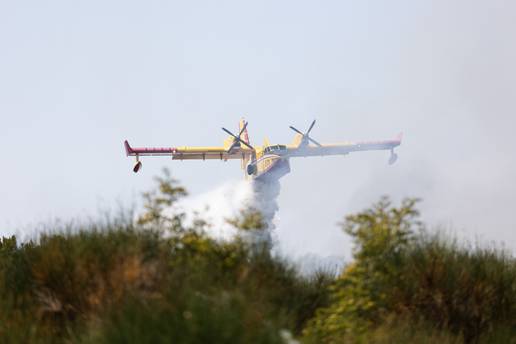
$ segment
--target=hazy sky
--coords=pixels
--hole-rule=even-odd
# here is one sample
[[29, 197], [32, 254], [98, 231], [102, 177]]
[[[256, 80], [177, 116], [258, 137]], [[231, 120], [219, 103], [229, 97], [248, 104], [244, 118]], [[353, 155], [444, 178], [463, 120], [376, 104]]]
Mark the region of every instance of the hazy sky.
[[292, 160], [292, 173], [283, 179], [277, 236], [287, 252], [349, 255], [350, 241], [336, 225], [347, 213], [363, 208], [386, 193], [397, 200], [405, 196], [421, 197], [423, 214], [429, 223], [452, 227], [459, 235], [502, 243], [516, 252], [516, 145], [514, 141], [516, 126], [516, 2], [512, 1], [167, 1], [0, 1], [0, 140], [2, 168], [0, 172], [0, 235], [13, 233], [32, 224], [58, 217], [65, 219], [90, 215], [119, 201], [129, 204], [152, 185], [152, 178], [165, 165], [196, 196], [230, 180], [242, 178], [238, 162], [177, 162], [156, 158], [145, 159], [142, 174], [132, 174], [132, 161], [124, 156], [122, 141], [127, 138], [134, 146], [219, 145], [225, 137], [221, 125], [235, 129], [242, 114], [248, 119], [251, 142], [260, 144], [265, 136], [278, 143], [290, 142], [294, 136], [288, 125], [306, 128], [314, 117], [319, 121], [312, 136], [321, 142], [391, 138], [402, 130], [405, 135], [397, 165], [387, 166], [388, 153], [376, 152], [337, 157]]

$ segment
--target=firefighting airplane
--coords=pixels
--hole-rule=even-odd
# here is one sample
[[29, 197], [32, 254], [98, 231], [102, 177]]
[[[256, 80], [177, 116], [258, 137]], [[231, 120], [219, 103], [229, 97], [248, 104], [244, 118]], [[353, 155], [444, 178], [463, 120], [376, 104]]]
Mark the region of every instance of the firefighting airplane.
[[143, 156], [169, 156], [174, 160], [199, 160], [214, 159], [226, 161], [230, 159], [240, 159], [246, 178], [265, 181], [269, 179], [278, 179], [290, 172], [290, 158], [301, 157], [339, 155], [346, 155], [351, 152], [379, 150], [390, 150], [389, 164], [393, 164], [397, 159], [397, 155], [393, 149], [401, 144], [402, 134], [398, 135], [394, 140], [358, 142], [348, 142], [337, 144], [321, 144], [309, 136], [315, 124], [315, 119], [311, 124], [308, 130], [304, 133], [292, 126], [289, 128], [296, 132], [293, 142], [289, 145], [271, 145], [266, 138], [263, 147], [255, 147], [251, 145], [247, 129], [248, 124], [243, 118], [239, 124], [239, 131], [237, 136], [225, 128], [221, 129], [229, 135], [222, 147], [198, 147], [148, 148], [132, 148], [126, 140], [124, 143], [127, 156], [135, 156], [136, 160], [133, 170], [136, 174], [143, 165], [139, 158]]

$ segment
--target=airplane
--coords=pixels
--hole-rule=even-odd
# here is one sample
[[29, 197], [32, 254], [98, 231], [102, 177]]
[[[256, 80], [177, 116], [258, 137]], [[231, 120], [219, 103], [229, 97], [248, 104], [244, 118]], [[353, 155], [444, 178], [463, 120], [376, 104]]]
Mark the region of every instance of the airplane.
[[136, 160], [133, 170], [136, 174], [142, 167], [141, 156], [168, 156], [175, 160], [220, 160], [224, 161], [236, 159], [241, 160], [241, 166], [244, 171], [246, 179], [254, 179], [259, 181], [278, 180], [290, 172], [290, 159], [297, 157], [325, 156], [336, 155], [346, 155], [352, 152], [383, 150], [390, 150], [390, 157], [387, 163], [392, 164], [399, 158], [393, 149], [401, 144], [402, 136], [401, 132], [394, 140], [377, 141], [347, 142], [336, 144], [322, 144], [312, 138], [310, 134], [315, 125], [316, 121], [312, 122], [307, 131], [303, 132], [292, 126], [290, 127], [296, 134], [292, 143], [287, 145], [277, 144], [272, 146], [266, 138], [262, 147], [251, 146], [247, 129], [248, 123], [242, 118], [239, 123], [238, 136], [225, 128], [221, 129], [229, 135], [221, 146], [215, 147], [187, 147], [141, 148], [132, 148], [126, 139], [124, 143], [126, 156], [134, 156]]

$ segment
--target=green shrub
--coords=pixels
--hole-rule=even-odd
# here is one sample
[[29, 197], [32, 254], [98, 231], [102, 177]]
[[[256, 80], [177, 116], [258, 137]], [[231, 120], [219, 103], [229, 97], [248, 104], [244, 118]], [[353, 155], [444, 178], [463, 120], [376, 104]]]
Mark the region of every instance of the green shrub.
[[474, 248], [462, 247], [453, 240], [441, 235], [430, 235], [422, 233], [404, 253], [400, 271], [402, 275], [410, 278], [401, 279], [396, 289], [396, 302], [393, 306], [400, 310], [405, 309], [423, 316], [438, 327], [448, 329], [463, 336], [466, 343], [475, 342], [483, 336], [490, 336], [496, 330], [503, 328], [513, 328], [512, 336], [516, 337], [516, 261], [505, 252], [492, 248]]
[[301, 277], [291, 264], [270, 254], [268, 250], [252, 251], [244, 241], [218, 242], [197, 231], [183, 230], [167, 238], [157, 231], [128, 227], [111, 227], [105, 230], [84, 228], [67, 233], [43, 235], [39, 241], [17, 245], [14, 238], [2, 239], [0, 247], [0, 284], [3, 297], [0, 303], [0, 337], [7, 342], [53, 342], [60, 343], [69, 341], [100, 342], [142, 342], [171, 341], [182, 343], [206, 342], [208, 338], [220, 342], [245, 343], [250, 342], [281, 343], [281, 333], [286, 331], [297, 335], [319, 307], [327, 304], [327, 287], [333, 278], [323, 275], [309, 278]]
[[187, 193], [166, 171], [165, 177], [157, 178], [157, 189], [145, 194], [145, 213], [134, 224], [131, 217], [49, 231], [34, 241], [18, 243], [15, 237], [1, 239], [0, 247], [0, 340], [9, 343], [61, 343], [68, 342], [99, 343], [153, 342], [198, 343], [212, 342], [243, 343], [285, 343], [296, 337], [307, 343], [512, 343], [516, 343], [516, 261], [508, 253], [492, 248], [462, 246], [443, 235], [427, 233], [420, 222], [415, 200], [406, 200], [397, 208], [385, 197], [370, 209], [347, 217], [342, 227], [354, 240], [353, 259], [337, 279], [327, 272], [302, 277], [288, 260], [272, 255], [268, 246], [254, 244], [247, 240], [249, 232], [263, 230], [263, 217], [254, 209], [244, 209], [240, 218], [230, 220], [242, 233], [233, 240], [221, 243], [204, 234], [205, 223], [200, 219], [188, 228], [183, 224], [183, 214], [164, 214], [164, 210]]
[[346, 340], [359, 341], [364, 338], [371, 342], [380, 333], [391, 335], [400, 332], [399, 325], [387, 331], [386, 323], [389, 318], [413, 319], [412, 327], [422, 325], [432, 333], [440, 331], [453, 342], [461, 338], [466, 344], [499, 337], [504, 339], [516, 337], [516, 262], [510, 255], [494, 248], [470, 248], [457, 245], [455, 241], [443, 235], [429, 235], [418, 220], [419, 213], [415, 208], [416, 200], [405, 200], [399, 208], [393, 207], [388, 199], [384, 198], [370, 209], [348, 217], [343, 225], [345, 231], [353, 237], [355, 244], [353, 260], [332, 287], [332, 302], [330, 306], [319, 310], [304, 332], [307, 341], [332, 343]]

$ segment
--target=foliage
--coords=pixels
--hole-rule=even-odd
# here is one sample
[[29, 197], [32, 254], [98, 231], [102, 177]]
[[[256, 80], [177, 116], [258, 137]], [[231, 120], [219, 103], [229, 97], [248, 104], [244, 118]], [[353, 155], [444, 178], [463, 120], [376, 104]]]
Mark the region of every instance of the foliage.
[[243, 231], [262, 230], [266, 229], [267, 225], [265, 222], [263, 215], [260, 211], [254, 208], [247, 209], [243, 209], [240, 217], [233, 219], [227, 219], [227, 222], [232, 225], [236, 228]]
[[406, 251], [399, 269], [402, 276], [410, 276], [410, 279], [400, 280], [396, 295], [397, 308], [404, 309], [423, 317], [437, 327], [446, 329], [463, 336], [465, 342], [472, 343], [484, 338], [489, 338], [513, 328], [508, 333], [516, 341], [516, 261], [508, 253], [491, 248], [479, 247], [473, 248], [463, 247], [447, 237], [437, 234], [422, 233]]
[[66, 342], [99, 343], [156, 342], [197, 343], [214, 342], [243, 343], [295, 343], [297, 338], [306, 343], [516, 343], [516, 261], [508, 253], [494, 248], [462, 246], [443, 234], [429, 234], [421, 223], [414, 198], [406, 200], [396, 207], [385, 197], [368, 209], [347, 217], [342, 225], [343, 229], [354, 241], [353, 259], [336, 280], [331, 274], [320, 273], [302, 277], [288, 261], [272, 254], [269, 246], [254, 246], [249, 239], [255, 231], [264, 230], [263, 216], [255, 209], [244, 209], [240, 217], [228, 221], [242, 233], [232, 240], [221, 242], [208, 237], [203, 230], [207, 224], [200, 218], [188, 229], [183, 223], [183, 215], [169, 211], [186, 192], [165, 169], [163, 177], [156, 178], [157, 188], [144, 194], [145, 212], [136, 222], [126, 218], [65, 230], [58, 228], [34, 241], [19, 243], [15, 237], [3, 238], [0, 245], [0, 338], [7, 343], [62, 343]]
[[74, 341], [97, 342], [126, 342], [129, 337], [138, 342], [160, 342], [173, 338], [178, 342], [205, 342], [207, 337], [226, 342], [280, 342], [280, 332], [285, 329], [297, 334], [318, 307], [327, 304], [327, 287], [332, 279], [324, 276], [301, 278], [289, 264], [264, 252], [251, 254], [243, 242], [218, 243], [200, 233], [191, 232], [165, 239], [156, 232], [131, 228], [119, 228], [103, 232], [86, 230], [73, 234], [56, 234], [42, 237], [39, 243], [28, 243], [17, 246], [13, 239], [3, 239], [1, 247], [0, 291], [5, 297], [0, 304], [0, 337], [13, 342], [62, 342], [74, 337]]
[[[444, 235], [429, 235], [418, 220], [419, 213], [415, 208], [416, 200], [404, 200], [400, 207], [393, 207], [389, 199], [383, 198], [370, 209], [348, 217], [343, 225], [344, 230], [353, 237], [355, 244], [353, 262], [348, 265], [340, 277], [332, 286], [332, 302], [329, 307], [319, 310], [304, 332], [308, 341], [333, 343], [347, 340], [352, 341], [379, 342], [377, 333], [383, 333], [391, 339], [405, 332], [408, 343], [415, 338], [437, 338], [443, 334], [449, 342], [459, 341], [469, 343], [481, 341], [490, 342], [497, 336], [503, 343], [516, 336], [516, 263], [514, 259], [502, 251], [494, 249], [461, 247]], [[398, 319], [402, 317], [409, 326], [397, 321], [388, 326], [388, 319]], [[407, 326], [420, 329], [411, 334], [402, 329]]]
[[[56, 229], [53, 234], [42, 235], [39, 240], [18, 244], [15, 238], [4, 238], [0, 245], [0, 327], [1, 341], [18, 343], [35, 342], [49, 343], [78, 342], [165, 342], [190, 343], [219, 342], [246, 343], [250, 342], [283, 343], [286, 336], [298, 336], [306, 321], [312, 317], [316, 309], [327, 304], [328, 286], [333, 279], [329, 276], [301, 277], [290, 263], [272, 255], [268, 250], [251, 251], [248, 244], [238, 239], [227, 242], [218, 242], [205, 235], [200, 228], [188, 230], [182, 226], [181, 221], [168, 221], [174, 217], [163, 218], [162, 210], [177, 200], [177, 195], [184, 195], [180, 188], [162, 188], [165, 179], [159, 179], [160, 188], [151, 197], [149, 204], [161, 207], [152, 221], [134, 225], [129, 221], [115, 221], [109, 224], [80, 227], [68, 232]], [[250, 222], [244, 218], [235, 221]]]
[[182, 214], [166, 214], [165, 210], [169, 208], [180, 199], [188, 194], [185, 188], [178, 184], [178, 181], [171, 176], [169, 169], [163, 168], [162, 172], [164, 176], [156, 176], [154, 179], [157, 184], [156, 188], [143, 193], [144, 205], [145, 212], [138, 218], [137, 223], [140, 225], [151, 225], [154, 229], [166, 227], [169, 229], [176, 230], [181, 229], [182, 224], [181, 221], [183, 217]]

